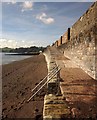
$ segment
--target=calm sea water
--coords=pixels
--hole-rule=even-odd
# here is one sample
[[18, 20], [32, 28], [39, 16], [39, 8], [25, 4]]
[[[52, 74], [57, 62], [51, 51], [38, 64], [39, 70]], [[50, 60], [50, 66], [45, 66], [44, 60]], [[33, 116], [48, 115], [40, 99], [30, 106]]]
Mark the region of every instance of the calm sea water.
[[0, 66], [2, 64], [6, 64], [16, 61], [22, 60], [28, 58], [33, 56], [18, 55], [4, 55], [8, 53], [1, 53], [0, 51]]

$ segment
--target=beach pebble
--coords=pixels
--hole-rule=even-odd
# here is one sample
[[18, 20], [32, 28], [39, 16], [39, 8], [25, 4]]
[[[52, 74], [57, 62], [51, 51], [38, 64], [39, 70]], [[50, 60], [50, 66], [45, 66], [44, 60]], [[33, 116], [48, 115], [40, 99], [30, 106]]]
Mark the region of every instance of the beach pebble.
[[35, 118], [35, 120], [42, 120], [42, 115], [36, 115]]
[[2, 86], [5, 87], [7, 87], [7, 85]]
[[13, 105], [11, 105], [11, 108], [13, 108]]
[[78, 110], [80, 109], [74, 108], [71, 109], [72, 115], [74, 118], [78, 116], [79, 116], [80, 111]]
[[16, 112], [17, 108], [17, 107], [15, 107], [14, 109]]
[[6, 115], [4, 115], [3, 118], [8, 118], [8, 116]]
[[62, 100], [66, 100], [66, 97], [63, 97]]
[[22, 96], [26, 93], [24, 92], [22, 92], [21, 95]]
[[68, 102], [72, 101], [71, 100], [71, 99], [67, 97], [66, 100]]
[[35, 112], [38, 112], [40, 110], [36, 109], [35, 108]]
[[7, 111], [7, 108], [3, 108], [2, 111], [3, 113], [6, 109]]
[[35, 83], [35, 85], [38, 85], [38, 83]]
[[30, 87], [26, 87], [25, 90], [26, 90]]
[[22, 108], [22, 106], [20, 106], [16, 109], [18, 110]]

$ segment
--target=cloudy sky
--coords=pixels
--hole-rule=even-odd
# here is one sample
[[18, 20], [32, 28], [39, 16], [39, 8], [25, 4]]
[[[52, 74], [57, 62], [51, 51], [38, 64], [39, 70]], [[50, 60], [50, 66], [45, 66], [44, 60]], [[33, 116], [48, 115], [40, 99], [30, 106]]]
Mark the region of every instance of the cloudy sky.
[[[2, 16], [0, 16], [0, 22], [2, 25], [2, 29], [0, 29], [0, 47], [14, 47], [12, 48], [19, 47], [26, 47], [35, 45], [38, 46], [46, 46], [50, 44], [50, 45], [55, 41], [60, 38], [61, 34], [62, 36], [64, 32], [76, 22], [79, 18], [93, 3], [94, 2], [34, 2], [30, 1], [20, 2], [16, 2], [15, 0], [11, 0], [11, 2], [7, 1], [8, 2], [4, 1], [0, 3], [1, 6], [2, 4]], [[1, 9], [0, 11], [1, 13]], [[1, 33], [2, 31], [2, 35]]]

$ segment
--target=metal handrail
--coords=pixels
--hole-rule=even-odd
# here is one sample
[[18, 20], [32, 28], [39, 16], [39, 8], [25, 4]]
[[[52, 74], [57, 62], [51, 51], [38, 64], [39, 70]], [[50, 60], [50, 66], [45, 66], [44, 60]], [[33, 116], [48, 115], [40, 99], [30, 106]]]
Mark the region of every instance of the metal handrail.
[[36, 87], [32, 89], [31, 92], [32, 92], [44, 81], [48, 76], [52, 74], [52, 72], [54, 72], [58, 67], [59, 66], [55, 67], [51, 70], [49, 74], [46, 74], [48, 75], [44, 78], [43, 78], [42, 82], [41, 80], [39, 84], [35, 86]]
[[40, 90], [53, 78], [61, 69], [60, 67], [52, 76], [52, 77], [47, 80], [39, 89], [39, 90], [32, 95], [27, 101], [28, 103]]

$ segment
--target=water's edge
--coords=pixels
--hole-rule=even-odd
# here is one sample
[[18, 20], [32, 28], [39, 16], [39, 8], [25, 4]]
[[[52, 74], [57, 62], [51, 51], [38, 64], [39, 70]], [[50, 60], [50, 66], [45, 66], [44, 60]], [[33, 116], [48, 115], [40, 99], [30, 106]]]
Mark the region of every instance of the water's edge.
[[[18, 61], [34, 56], [32, 55], [19, 55], [16, 53], [12, 54], [6, 53], [1, 53], [0, 51], [0, 65], [8, 64], [14, 62], [14, 61]], [[16, 55], [15, 56], [15, 54], [16, 54]]]

